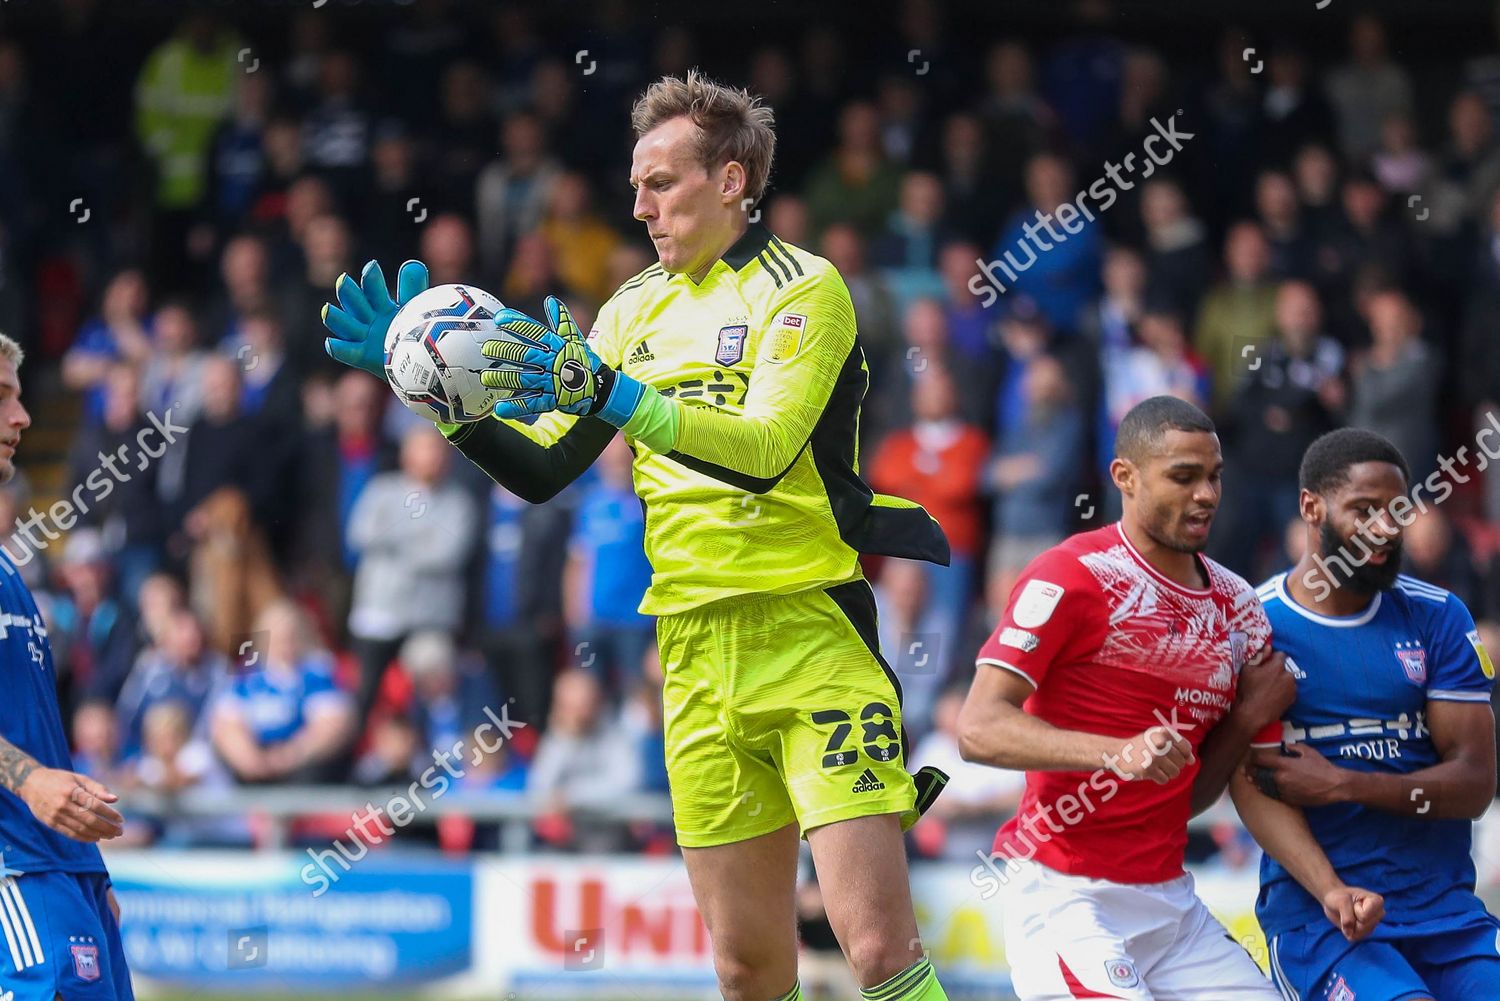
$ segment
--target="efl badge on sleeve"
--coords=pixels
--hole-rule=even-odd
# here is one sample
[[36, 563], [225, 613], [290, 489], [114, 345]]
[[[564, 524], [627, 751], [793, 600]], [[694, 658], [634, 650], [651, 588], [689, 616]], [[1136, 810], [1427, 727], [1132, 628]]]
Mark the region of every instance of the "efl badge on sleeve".
[[1414, 642], [1397, 644], [1396, 653], [1408, 680], [1416, 685], [1424, 685], [1427, 678], [1427, 671], [1425, 657], [1425, 650]]
[[792, 359], [800, 351], [807, 322], [806, 315], [787, 312], [780, 314], [773, 320], [767, 336], [767, 348], [764, 353], [765, 360], [778, 364]]
[[87, 981], [93, 981], [99, 979], [101, 973], [98, 961], [98, 945], [78, 945], [70, 946], [75, 969], [75, 973], [80, 980]]
[[1016, 626], [1026, 629], [1033, 629], [1047, 622], [1052, 615], [1065, 591], [1062, 586], [1038, 579], [1031, 579], [1024, 587], [1019, 597], [1015, 599], [1012, 611], [1012, 620]]
[[743, 359], [748, 326], [744, 324], [722, 326], [719, 331], [715, 360], [720, 365], [731, 366], [737, 364]]
[[1466, 637], [1474, 649], [1478, 658], [1484, 678], [1493, 680], [1495, 676], [1495, 668], [1482, 642], [1477, 629], [1466, 632]]

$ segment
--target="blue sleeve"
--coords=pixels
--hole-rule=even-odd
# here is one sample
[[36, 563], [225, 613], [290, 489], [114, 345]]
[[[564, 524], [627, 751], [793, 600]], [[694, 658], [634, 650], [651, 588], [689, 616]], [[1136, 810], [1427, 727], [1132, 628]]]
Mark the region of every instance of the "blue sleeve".
[[596, 524], [597, 517], [594, 502], [595, 495], [591, 489], [585, 492], [580, 500], [569, 531], [568, 549], [592, 549], [591, 542], [596, 538], [598, 531]]
[[1494, 677], [1494, 667], [1482, 645], [1471, 615], [1460, 599], [1450, 593], [1441, 607], [1434, 610], [1428, 625], [1427, 653], [1430, 658], [1427, 695], [1430, 700], [1439, 700], [1489, 703]]
[[330, 693], [339, 693], [340, 690], [334, 680], [330, 665], [318, 662], [313, 662], [305, 666], [303, 695], [309, 698]]
[[72, 349], [81, 353], [105, 355], [110, 358], [117, 358], [119, 354], [109, 327], [99, 319], [93, 319], [85, 324], [79, 331]]
[[247, 691], [243, 677], [234, 677], [218, 691], [214, 701], [213, 711], [229, 710], [244, 718], [249, 718], [246, 711]]

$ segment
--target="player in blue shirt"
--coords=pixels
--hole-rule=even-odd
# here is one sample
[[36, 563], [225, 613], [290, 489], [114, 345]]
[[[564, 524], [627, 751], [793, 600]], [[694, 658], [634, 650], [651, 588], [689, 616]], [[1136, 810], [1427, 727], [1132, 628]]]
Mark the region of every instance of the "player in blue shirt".
[[[5, 704], [0, 716], [0, 859], [0, 996], [20, 1001], [134, 1001], [118, 925], [118, 909], [97, 843], [120, 835], [124, 820], [110, 805], [118, 798], [99, 782], [71, 771], [68, 745], [56, 695], [56, 675], [46, 629], [34, 600], [9, 557], [0, 551], [0, 669], [4, 674]], [[15, 449], [30, 418], [20, 400], [19, 368], [23, 354], [14, 340], [0, 334], [0, 483], [13, 477]]]
[[[1476, 1001], [1500, 998], [1500, 925], [1476, 895], [1470, 830], [1496, 793], [1495, 725], [1489, 698], [1495, 672], [1463, 603], [1445, 590], [1400, 574], [1401, 530], [1422, 497], [1420, 484], [1408, 495], [1409, 466], [1393, 444], [1372, 432], [1345, 428], [1320, 437], [1309, 447], [1301, 466], [1300, 514], [1306, 526], [1307, 552], [1293, 569], [1266, 582], [1259, 590], [1278, 648], [1297, 679], [1298, 695], [1283, 722], [1283, 748], [1257, 751], [1231, 786], [1249, 831], [1266, 847], [1256, 914], [1269, 940], [1272, 977], [1286, 998], [1301, 1001]], [[1320, 895], [1331, 874], [1384, 896], [1385, 919], [1363, 936], [1350, 935], [1326, 921]], [[1302, 808], [1312, 844], [1284, 804]]]

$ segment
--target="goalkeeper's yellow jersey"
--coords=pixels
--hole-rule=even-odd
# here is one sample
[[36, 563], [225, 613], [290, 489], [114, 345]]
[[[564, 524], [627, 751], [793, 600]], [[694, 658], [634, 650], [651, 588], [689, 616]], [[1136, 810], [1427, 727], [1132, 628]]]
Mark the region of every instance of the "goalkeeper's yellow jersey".
[[[632, 439], [634, 488], [644, 504], [647, 554], [655, 573], [639, 611], [654, 615], [672, 614], [735, 595], [796, 592], [859, 578], [859, 553], [867, 551], [947, 563], [947, 540], [928, 513], [909, 501], [874, 494], [858, 476], [857, 432], [868, 377], [848, 289], [830, 262], [780, 240], [754, 224], [699, 283], [654, 265], [622, 285], [601, 309], [588, 341], [603, 361], [682, 405], [676, 447], [663, 455]], [[552, 412], [530, 425], [505, 422], [540, 444], [549, 444], [566, 434], [577, 418]]]

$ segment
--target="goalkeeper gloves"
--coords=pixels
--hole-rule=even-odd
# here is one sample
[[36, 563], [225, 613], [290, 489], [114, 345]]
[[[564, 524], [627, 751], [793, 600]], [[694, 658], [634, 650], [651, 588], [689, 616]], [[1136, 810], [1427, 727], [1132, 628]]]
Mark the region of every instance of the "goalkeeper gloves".
[[341, 363], [364, 370], [384, 380], [384, 360], [386, 333], [399, 308], [428, 287], [429, 277], [425, 263], [408, 260], [399, 268], [396, 300], [392, 300], [386, 280], [377, 262], [373, 260], [365, 265], [358, 284], [346, 273], [339, 277], [335, 289], [339, 305], [324, 304], [321, 320], [333, 336], [325, 339], [325, 349], [330, 356]]
[[512, 419], [556, 410], [578, 416], [595, 416], [616, 427], [623, 427], [634, 414], [645, 393], [645, 386], [603, 363], [585, 341], [566, 306], [552, 295], [543, 303], [547, 320], [545, 324], [511, 308], [504, 309], [496, 318], [496, 325], [515, 339], [488, 339], [480, 349], [486, 357], [518, 367], [490, 369], [479, 374], [483, 386], [510, 391], [513, 396], [494, 405], [495, 417]]

